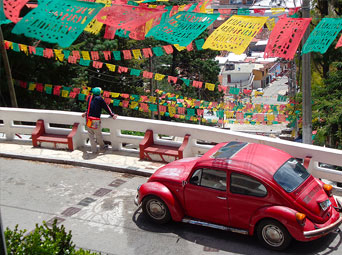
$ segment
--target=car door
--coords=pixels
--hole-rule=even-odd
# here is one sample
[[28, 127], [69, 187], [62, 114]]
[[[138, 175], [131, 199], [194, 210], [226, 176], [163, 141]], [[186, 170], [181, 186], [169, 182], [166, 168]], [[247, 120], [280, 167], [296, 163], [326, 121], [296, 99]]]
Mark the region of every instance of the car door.
[[230, 226], [233, 227], [243, 229], [248, 229], [251, 217], [253, 216], [257, 209], [271, 204], [267, 201], [268, 196], [268, 192], [265, 185], [260, 181], [253, 177], [246, 174], [231, 172], [229, 176], [229, 218]]
[[186, 214], [191, 217], [218, 224], [224, 225], [228, 225], [228, 210], [227, 187], [227, 173], [225, 170], [221, 170], [206, 168], [201, 168], [194, 171], [184, 189], [184, 193]]

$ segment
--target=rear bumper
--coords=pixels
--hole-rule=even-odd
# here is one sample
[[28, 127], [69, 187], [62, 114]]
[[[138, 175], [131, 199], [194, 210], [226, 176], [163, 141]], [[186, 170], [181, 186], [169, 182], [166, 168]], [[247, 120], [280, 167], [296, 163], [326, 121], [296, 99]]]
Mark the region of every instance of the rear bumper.
[[319, 237], [333, 231], [339, 227], [341, 225], [342, 221], [342, 217], [340, 214], [338, 220], [331, 224], [322, 228], [309, 231], [304, 231], [303, 233], [305, 238], [310, 238]]

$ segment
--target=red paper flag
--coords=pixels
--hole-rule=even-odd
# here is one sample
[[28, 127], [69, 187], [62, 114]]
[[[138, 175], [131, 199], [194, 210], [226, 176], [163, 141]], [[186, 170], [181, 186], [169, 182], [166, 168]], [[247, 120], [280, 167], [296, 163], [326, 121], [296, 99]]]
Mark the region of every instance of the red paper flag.
[[77, 58], [73, 56], [69, 55], [68, 60], [69, 63], [76, 64], [77, 62]]
[[43, 56], [47, 58], [51, 58], [54, 57], [54, 53], [52, 49], [46, 48], [43, 50]]
[[104, 91], [103, 93], [103, 97], [110, 97], [110, 92], [108, 91]]
[[79, 88], [73, 88], [73, 92], [76, 92], [74, 93], [79, 94], [81, 89]]
[[107, 39], [111, 40], [114, 39], [115, 35], [117, 29], [114, 27], [107, 25], [106, 24], [104, 38]]
[[93, 61], [93, 67], [99, 69], [101, 69], [103, 66], [103, 62], [95, 61]]
[[131, 31], [130, 30], [129, 37], [130, 38], [136, 40], [144, 40], [145, 38], [146, 28], [146, 24], [143, 25], [138, 27]]
[[179, 107], [178, 109], [178, 113], [181, 114], [185, 114], [185, 108], [183, 107]]
[[163, 47], [166, 53], [168, 54], [172, 54], [173, 53], [173, 49], [172, 45], [164, 45]]
[[148, 112], [149, 111], [148, 106], [148, 104], [144, 103], [140, 103], [140, 106], [144, 112]]
[[192, 86], [198, 88], [202, 88], [203, 82], [197, 81], [193, 81], [193, 82]]
[[153, 55], [151, 48], [143, 48], [142, 50], [145, 57], [146, 58], [152, 57]]
[[111, 102], [111, 98], [104, 98], [104, 100], [108, 106]]
[[127, 98], [126, 99], [130, 97], [130, 95], [128, 94], [121, 94], [119, 95], [123, 98]]
[[55, 87], [54, 85], [53, 94], [54, 95], [58, 95], [59, 96], [60, 95], [60, 91], [62, 87], [63, 86], [56, 85]]
[[204, 110], [202, 109], [197, 109], [197, 115], [202, 116], [204, 112]]
[[169, 83], [173, 82], [175, 84], [177, 81], [177, 77], [169, 76], [168, 77], [168, 81]]
[[41, 83], [37, 83], [36, 86], [36, 90], [40, 92], [43, 92], [44, 88], [43, 84]]
[[218, 9], [218, 12], [221, 14], [230, 14], [231, 13], [231, 9]]
[[32, 46], [29, 46], [29, 53], [32, 54], [36, 54], [36, 48]]
[[101, 52], [103, 53], [105, 60], [110, 60], [111, 58], [111, 51], [105, 51]]
[[143, 77], [146, 78], [152, 79], [153, 77], [153, 73], [152, 72], [144, 71], [143, 72]]
[[99, 55], [97, 51], [91, 51], [91, 59], [94, 60], [99, 60], [99, 58], [100, 60]]
[[289, 12], [288, 13], [289, 15], [293, 15], [297, 12], [299, 11], [300, 7], [295, 7], [297, 8], [289, 8]]
[[278, 21], [273, 29], [269, 38], [268, 43], [265, 50], [264, 55], [265, 58], [274, 57], [280, 57], [285, 59], [292, 60], [296, 52], [300, 42], [309, 24], [310, 24], [311, 18], [283, 18]]
[[141, 102], [143, 102], [148, 101], [148, 97], [146, 96], [140, 96]]
[[76, 58], [74, 59], [80, 59], [80, 52], [78, 51], [72, 51], [72, 56]]
[[342, 47], [342, 34], [338, 41], [335, 47], [335, 49], [336, 49], [340, 47]]
[[122, 107], [127, 108], [129, 104], [129, 100], [124, 100], [122, 103]]
[[193, 50], [193, 46], [192, 42], [186, 47], [187, 51], [192, 51]]
[[72, 91], [72, 92], [69, 93], [69, 98], [75, 98], [77, 94], [76, 93]]
[[132, 55], [130, 50], [122, 50], [123, 55], [124, 59], [128, 60], [132, 59]]
[[131, 31], [140, 26], [144, 25], [148, 21], [159, 17], [168, 10], [164, 9], [148, 8], [143, 7], [127, 5], [112, 5], [104, 8], [97, 14], [96, 18], [98, 21], [110, 26], [112, 26], [117, 29], [124, 29], [128, 31]]
[[15, 23], [19, 22], [22, 19], [20, 18], [19, 18], [21, 10], [26, 4], [29, 1], [27, 0], [3, 0], [3, 10], [5, 14], [6, 17], [10, 20]]
[[119, 66], [118, 71], [120, 73], [124, 73], [128, 72], [128, 68], [126, 67]]
[[266, 9], [254, 9], [254, 13], [257, 13], [263, 16], [265, 13]]
[[21, 81], [19, 82], [20, 86], [20, 87], [25, 88], [27, 88], [27, 82]]

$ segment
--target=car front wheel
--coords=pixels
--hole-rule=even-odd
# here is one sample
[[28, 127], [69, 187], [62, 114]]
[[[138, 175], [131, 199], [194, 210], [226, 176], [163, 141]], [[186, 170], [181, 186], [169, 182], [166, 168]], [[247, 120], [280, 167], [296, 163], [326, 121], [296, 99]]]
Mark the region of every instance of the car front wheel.
[[170, 221], [171, 218], [169, 210], [167, 206], [164, 201], [156, 196], [148, 196], [143, 199], [142, 204], [142, 208], [143, 212], [148, 218], [150, 220], [153, 222], [160, 224], [164, 224]]
[[277, 221], [270, 219], [266, 219], [268, 220], [264, 220], [258, 225], [257, 230], [257, 234], [258, 238], [263, 245], [267, 248], [274, 250], [280, 251], [286, 249], [290, 244], [292, 240], [291, 236], [283, 225]]

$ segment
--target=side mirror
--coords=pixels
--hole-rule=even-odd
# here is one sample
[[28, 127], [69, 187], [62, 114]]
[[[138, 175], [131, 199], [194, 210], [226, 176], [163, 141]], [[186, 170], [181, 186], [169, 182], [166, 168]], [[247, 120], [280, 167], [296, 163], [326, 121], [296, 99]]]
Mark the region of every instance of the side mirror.
[[199, 177], [198, 176], [194, 176], [192, 177], [191, 177], [189, 182], [192, 184], [198, 185]]

